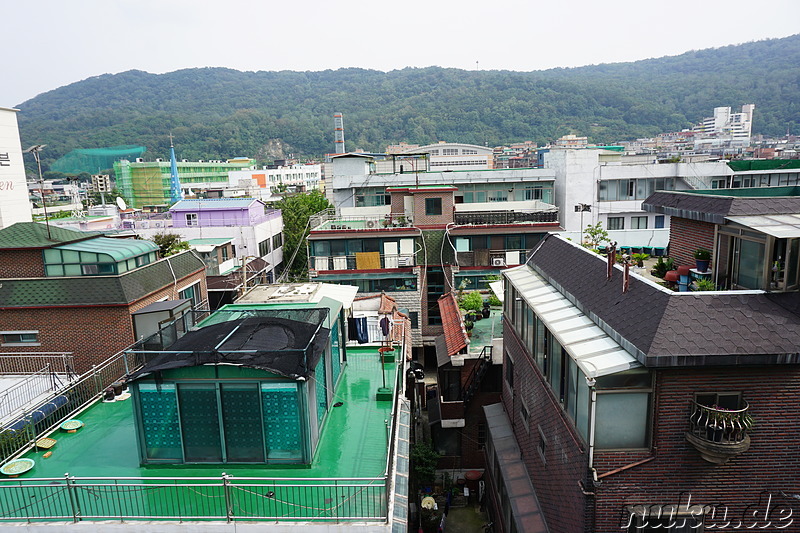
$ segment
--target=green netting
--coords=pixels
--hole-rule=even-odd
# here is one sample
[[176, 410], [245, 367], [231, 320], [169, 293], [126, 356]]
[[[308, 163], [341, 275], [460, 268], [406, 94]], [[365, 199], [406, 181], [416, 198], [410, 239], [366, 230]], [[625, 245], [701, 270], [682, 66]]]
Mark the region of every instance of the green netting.
[[99, 171], [112, 168], [115, 161], [122, 159], [134, 160], [139, 157], [147, 150], [145, 146], [125, 145], [102, 148], [84, 149], [76, 149], [61, 157], [50, 166], [50, 170], [70, 174], [75, 174], [86, 172], [93, 174]]

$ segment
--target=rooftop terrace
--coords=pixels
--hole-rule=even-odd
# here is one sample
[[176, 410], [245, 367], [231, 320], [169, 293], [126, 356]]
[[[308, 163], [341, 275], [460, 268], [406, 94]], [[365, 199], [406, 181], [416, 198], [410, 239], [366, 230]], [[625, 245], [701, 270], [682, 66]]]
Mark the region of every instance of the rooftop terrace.
[[[334, 400], [343, 403], [329, 412], [313, 462], [307, 467], [222, 464], [173, 466], [140, 466], [131, 399], [109, 403], [95, 402], [76, 416], [86, 425], [75, 433], [56, 431], [49, 436], [57, 440], [50, 457], [44, 458], [46, 450], [30, 450], [22, 456], [36, 461], [34, 467], [17, 479], [0, 479], [0, 521], [43, 520], [134, 520], [203, 521], [236, 520], [385, 522], [388, 511], [387, 495], [389, 455], [394, 449], [393, 432], [388, 422], [396, 419], [394, 401], [376, 401], [375, 392], [385, 384], [397, 393], [397, 363], [385, 363], [383, 377], [376, 347], [347, 349], [347, 361]], [[408, 456], [407, 441], [399, 441], [400, 451]]]

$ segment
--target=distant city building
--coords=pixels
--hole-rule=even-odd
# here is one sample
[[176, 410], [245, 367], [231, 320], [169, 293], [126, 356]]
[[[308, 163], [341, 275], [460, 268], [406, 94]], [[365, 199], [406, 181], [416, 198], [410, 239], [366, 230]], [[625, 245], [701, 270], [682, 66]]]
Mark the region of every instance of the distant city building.
[[318, 190], [322, 188], [322, 166], [318, 164], [298, 165], [278, 166], [274, 168], [264, 167], [259, 170], [250, 169], [230, 171], [228, 183], [229, 187], [243, 189], [250, 192], [249, 196], [256, 196], [262, 199], [266, 199], [277, 193], [286, 192], [307, 192], [313, 190]]
[[453, 143], [439, 142], [440, 143], [410, 148], [403, 153], [430, 153], [429, 168], [434, 171], [459, 170], [484, 170], [493, 168], [493, 149], [477, 145]]
[[18, 222], [32, 222], [31, 204], [29, 198], [16, 114], [18, 110], [0, 107], [0, 229], [10, 226]]
[[558, 147], [567, 148], [585, 148], [588, 144], [588, 137], [584, 136], [580, 137], [573, 134], [569, 134], [561, 137], [555, 141], [554, 146]]
[[[171, 203], [171, 167], [169, 159], [157, 159], [151, 162], [122, 160], [114, 163], [117, 188], [131, 207], [140, 208], [147, 206], [163, 206], [165, 211]], [[190, 162], [185, 159], [177, 162], [177, 172], [184, 197], [191, 197], [202, 191], [227, 188], [229, 184], [229, 172], [251, 168], [255, 161], [248, 159], [234, 159], [226, 161], [218, 160]]]
[[703, 119], [693, 130], [695, 135], [694, 150], [706, 150], [730, 147], [744, 147], [749, 146], [751, 139], [752, 120], [755, 104], [747, 104], [742, 106], [742, 113], [732, 113], [730, 107], [718, 107], [714, 109], [714, 115]]

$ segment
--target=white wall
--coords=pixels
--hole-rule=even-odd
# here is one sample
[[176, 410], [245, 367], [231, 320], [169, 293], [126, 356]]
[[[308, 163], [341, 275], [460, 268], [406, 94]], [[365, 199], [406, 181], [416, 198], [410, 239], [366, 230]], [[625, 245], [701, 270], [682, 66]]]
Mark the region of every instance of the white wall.
[[31, 205], [28, 196], [22, 151], [17, 120], [17, 111], [9, 108], [0, 108], [0, 229], [4, 228], [19, 222], [32, 222]]

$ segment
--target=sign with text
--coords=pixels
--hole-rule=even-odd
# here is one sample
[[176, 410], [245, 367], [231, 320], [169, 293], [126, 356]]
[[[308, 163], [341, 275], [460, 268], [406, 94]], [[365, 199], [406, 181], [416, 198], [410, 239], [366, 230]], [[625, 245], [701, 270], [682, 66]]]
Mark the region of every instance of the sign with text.
[[31, 209], [26, 182], [16, 111], [0, 107], [0, 229], [18, 222], [28, 222], [32, 220]]

